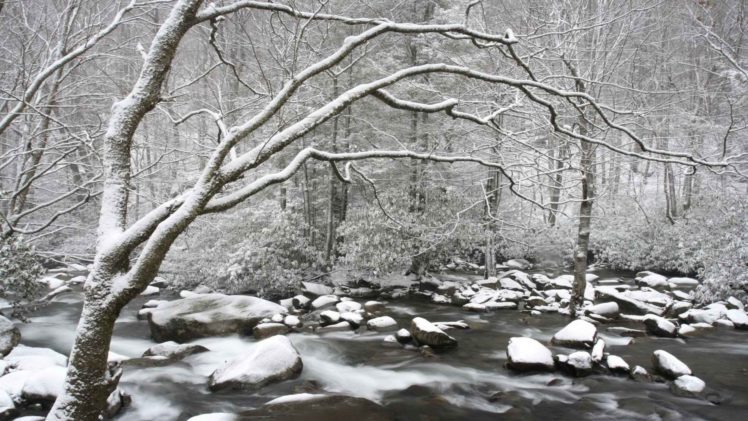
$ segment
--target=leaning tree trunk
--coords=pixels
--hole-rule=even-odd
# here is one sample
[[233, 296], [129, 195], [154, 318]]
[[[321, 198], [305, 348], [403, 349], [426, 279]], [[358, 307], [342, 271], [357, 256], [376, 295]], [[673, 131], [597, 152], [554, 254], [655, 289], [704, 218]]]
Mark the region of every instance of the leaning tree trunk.
[[[140, 276], [132, 282], [128, 282], [129, 257], [133, 246], [121, 240], [126, 225], [131, 163], [131, 147], [134, 134], [144, 117], [159, 102], [162, 86], [181, 40], [192, 25], [202, 0], [180, 0], [175, 5], [155, 36], [144, 62], [142, 71], [132, 90], [126, 98], [114, 104], [104, 139], [103, 155], [105, 178], [99, 222], [97, 249], [93, 269], [86, 282], [84, 306], [76, 333], [76, 338], [72, 349], [64, 388], [47, 416], [47, 421], [97, 421], [107, 398], [117, 384], [118, 374], [109, 372], [107, 358], [114, 323], [125, 303], [138, 294], [158, 270], [158, 264], [163, 258], [170, 243], [193, 215], [186, 212], [181, 215], [181, 224], [173, 224], [161, 230], [162, 244], [146, 248], [141, 252], [153, 257], [140, 270]], [[131, 289], [120, 291], [122, 281]]]

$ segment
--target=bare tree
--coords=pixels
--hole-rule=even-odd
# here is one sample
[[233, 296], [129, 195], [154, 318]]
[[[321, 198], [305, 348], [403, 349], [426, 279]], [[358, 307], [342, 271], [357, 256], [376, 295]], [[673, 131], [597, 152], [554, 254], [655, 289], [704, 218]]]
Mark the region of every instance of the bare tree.
[[[291, 178], [311, 160], [325, 162], [344, 183], [367, 177], [352, 162], [379, 159], [408, 159], [448, 163], [472, 163], [498, 170], [508, 182], [508, 190], [524, 197], [517, 184], [501, 163], [466, 152], [445, 154], [404, 149], [362, 148], [355, 151], [328, 151], [312, 146], [300, 148], [282, 169], [269, 168], [273, 158], [358, 101], [374, 97], [384, 107], [425, 114], [439, 114], [497, 130], [493, 117], [501, 106], [474, 108], [458, 99], [439, 94], [432, 101], [404, 99], [394, 93], [398, 82], [423, 77], [445, 77], [503, 86], [518, 93], [532, 110], [543, 110], [554, 130], [591, 148], [596, 146], [640, 158], [691, 165], [730, 166], [727, 160], [710, 161], [687, 153], [651, 148], [631, 130], [613, 122], [616, 110], [597, 103], [589, 93], [564, 88], [540, 80], [513, 47], [519, 41], [510, 29], [500, 35], [477, 30], [464, 24], [398, 23], [382, 18], [355, 18], [319, 11], [309, 12], [270, 2], [239, 0], [221, 7], [212, 3], [201, 9], [202, 0], [177, 0], [144, 53], [140, 74], [127, 95], [113, 105], [104, 137], [104, 180], [95, 263], [85, 285], [85, 301], [71, 354], [64, 392], [59, 396], [47, 418], [51, 420], [95, 420], [120, 377], [120, 368], [107, 365], [107, 355], [115, 320], [124, 306], [146, 288], [157, 273], [172, 243], [200, 216], [227, 210], [273, 186]], [[347, 37], [320, 60], [307, 66], [289, 67], [281, 87], [265, 97], [258, 110], [241, 118], [229, 127], [222, 112], [204, 109], [191, 110], [177, 121], [205, 114], [215, 122], [219, 136], [203, 168], [190, 187], [128, 224], [134, 137], [148, 114], [164, 100], [164, 87], [170, 71], [179, 62], [177, 52], [190, 30], [201, 25], [215, 25], [219, 20], [245, 9], [264, 11], [307, 23], [324, 21], [355, 27], [358, 33]], [[285, 125], [266, 129], [313, 79], [336, 67], [355, 52], [385, 36], [401, 38], [415, 35], [437, 37], [493, 50], [526, 73], [528, 78], [515, 78], [480, 70], [467, 65], [437, 62], [418, 64], [396, 69], [384, 65], [383, 74], [356, 81], [339, 94], [295, 115], [285, 114]], [[559, 118], [562, 111], [578, 117], [580, 108], [584, 109], [584, 118], [622, 133], [645, 152], [636, 153], [617, 147], [584, 131], [567, 128]]]

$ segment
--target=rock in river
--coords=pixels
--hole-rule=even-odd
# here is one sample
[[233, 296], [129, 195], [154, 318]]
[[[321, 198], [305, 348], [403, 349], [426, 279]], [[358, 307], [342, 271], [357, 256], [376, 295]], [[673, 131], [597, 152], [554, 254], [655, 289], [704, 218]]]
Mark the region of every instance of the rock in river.
[[398, 328], [397, 322], [389, 316], [383, 316], [371, 319], [367, 322], [367, 329], [380, 332], [390, 331], [397, 330]]
[[165, 342], [155, 345], [149, 348], [143, 353], [143, 357], [156, 356], [160, 356], [165, 357], [171, 360], [179, 360], [187, 356], [195, 354], [210, 351], [206, 347], [196, 344], [179, 344], [172, 341]]
[[526, 337], [514, 337], [509, 340], [507, 351], [507, 367], [513, 370], [520, 371], [552, 371], [554, 368], [554, 362], [551, 351], [541, 343], [534, 339]]
[[675, 324], [662, 317], [653, 315], [649, 315], [645, 316], [644, 323], [647, 329], [647, 332], [655, 336], [666, 337], [673, 337], [677, 336], [678, 330]]
[[228, 388], [233, 389], [250, 390], [259, 388], [271, 383], [298, 377], [304, 367], [298, 352], [286, 336], [274, 336], [261, 341], [247, 354], [239, 357], [212, 373], [209, 379], [209, 388], [214, 391]]
[[6, 355], [20, 342], [21, 336], [19, 329], [13, 325], [11, 321], [0, 315], [0, 358]]
[[733, 324], [736, 329], [744, 330], [748, 330], [748, 316], [744, 311], [737, 309], [731, 309], [726, 311], [726, 316]]
[[684, 375], [691, 375], [692, 371], [687, 365], [671, 354], [663, 350], [655, 350], [651, 359], [656, 370], [669, 379], [674, 379]]
[[597, 335], [597, 329], [592, 323], [579, 319], [573, 321], [555, 334], [552, 339], [552, 343], [555, 345], [577, 348], [590, 348], [595, 342]]
[[259, 324], [253, 328], [253, 336], [259, 340], [271, 337], [277, 335], [282, 335], [288, 333], [290, 329], [289, 327], [282, 323], [269, 322], [271, 323], [267, 323]]
[[417, 316], [416, 318], [412, 319], [410, 331], [415, 339], [421, 344], [430, 346], [433, 348], [447, 348], [457, 346], [457, 340], [443, 331], [432, 323], [425, 319]]
[[678, 396], [693, 397], [698, 397], [705, 390], [705, 382], [697, 377], [689, 375], [682, 375], [673, 382], [671, 386], [671, 391]]
[[160, 342], [172, 340], [178, 342], [185, 342], [196, 338], [237, 333], [250, 334], [255, 325], [262, 319], [280, 313], [285, 313], [286, 309], [279, 305], [256, 297], [246, 296], [232, 296], [220, 294], [201, 294], [163, 304], [152, 310], [148, 317], [149, 325], [153, 339]]

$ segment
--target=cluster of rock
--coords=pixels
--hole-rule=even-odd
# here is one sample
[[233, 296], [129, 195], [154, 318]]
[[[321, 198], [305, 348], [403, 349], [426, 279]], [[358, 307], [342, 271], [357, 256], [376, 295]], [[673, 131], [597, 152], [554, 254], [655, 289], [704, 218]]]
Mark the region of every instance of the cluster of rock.
[[[442, 269], [445, 270], [455, 271], [472, 272], [480, 273], [485, 271], [485, 266], [469, 262], [459, 257], [452, 256]], [[526, 270], [532, 268], [533, 265], [528, 261], [524, 259], [516, 258], [518, 259], [511, 259], [500, 264], [495, 265], [496, 270], [506, 270], [513, 269]]]
[[[49, 348], [30, 347], [20, 344], [21, 336], [18, 330], [9, 319], [0, 316], [0, 371], [0, 419], [10, 419], [19, 413], [19, 409], [37, 406], [47, 407], [51, 405], [62, 391], [66, 374], [67, 357]], [[107, 406], [104, 415], [108, 417], [113, 417], [125, 406], [129, 403], [129, 396], [117, 388], [107, 400]]]
[[[553, 371], [557, 370], [575, 377], [582, 377], [594, 373], [620, 375], [627, 375], [636, 381], [652, 381], [653, 377], [640, 365], [632, 367], [620, 357], [606, 352], [606, 342], [598, 336], [596, 326], [586, 320], [576, 319], [555, 334], [550, 341], [552, 345], [576, 350], [568, 354], [553, 354], [549, 348], [535, 339], [528, 337], [514, 337], [509, 340], [507, 351], [507, 368], [520, 372]], [[674, 394], [687, 397], [702, 397], [706, 386], [702, 380], [694, 376], [690, 368], [676, 357], [664, 350], [655, 350], [652, 356], [653, 371], [664, 380], [672, 381], [670, 387]]]

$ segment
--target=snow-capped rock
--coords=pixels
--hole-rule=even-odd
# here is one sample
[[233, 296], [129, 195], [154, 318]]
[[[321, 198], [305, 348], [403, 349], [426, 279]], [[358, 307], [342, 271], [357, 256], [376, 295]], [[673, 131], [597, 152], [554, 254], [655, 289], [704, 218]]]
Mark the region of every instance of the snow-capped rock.
[[336, 311], [328, 310], [320, 312], [320, 320], [324, 326], [326, 325], [338, 323], [340, 320], [340, 313]]
[[606, 343], [602, 338], [598, 338], [594, 345], [590, 354], [593, 362], [599, 363], [603, 360]]
[[411, 343], [413, 338], [409, 330], [403, 328], [403, 329], [398, 330], [395, 335], [396, 340], [402, 344]]
[[677, 335], [678, 329], [675, 324], [662, 317], [649, 314], [644, 319], [644, 323], [647, 329], [647, 332], [653, 335], [663, 337], [674, 337]]
[[199, 344], [179, 344], [173, 341], [168, 341], [153, 346], [147, 349], [142, 355], [143, 357], [158, 356], [165, 357], [171, 360], [179, 360], [187, 356], [195, 354], [209, 351], [209, 349]]
[[487, 311], [506, 310], [517, 309], [519, 305], [515, 302], [507, 301], [490, 301], [483, 304], [484, 309]]
[[248, 354], [239, 357], [231, 361], [221, 368], [212, 373], [209, 379], [209, 386], [211, 390], [232, 389], [240, 389], [249, 390], [259, 388], [271, 383], [298, 377], [303, 369], [303, 364], [298, 352], [286, 336], [274, 336], [257, 343]]
[[12, 349], [18, 345], [21, 339], [21, 335], [19, 329], [8, 319], [0, 315], [0, 358], [11, 352]]
[[410, 332], [419, 344], [428, 345], [434, 348], [445, 348], [457, 346], [457, 342], [456, 339], [449, 335], [429, 321], [420, 317], [412, 318]]
[[153, 308], [157, 307], [162, 304], [163, 304], [169, 301], [166, 300], [149, 300], [142, 305], [142, 308]]
[[688, 288], [695, 287], [699, 285], [699, 281], [696, 279], [685, 277], [676, 277], [668, 279], [669, 283], [674, 285], [678, 288]]
[[693, 397], [698, 397], [704, 390], [706, 386], [704, 381], [692, 375], [682, 375], [675, 379], [671, 386], [671, 391], [678, 396]]
[[349, 323], [353, 329], [357, 329], [364, 323], [364, 319], [363, 315], [359, 312], [344, 312], [340, 314], [340, 319], [345, 321]]
[[284, 324], [275, 322], [268, 323], [259, 324], [253, 328], [253, 335], [255, 339], [259, 340], [271, 337], [277, 335], [283, 335], [289, 332], [290, 328]]
[[385, 305], [383, 302], [377, 301], [368, 301], [364, 303], [364, 308], [367, 313], [376, 314], [383, 312], [385, 309]]
[[724, 312], [727, 319], [731, 321], [736, 329], [744, 330], [748, 330], [748, 316], [744, 311], [737, 309], [731, 309]]
[[691, 309], [679, 315], [679, 319], [686, 320], [692, 323], [703, 323], [713, 325], [715, 321], [723, 317], [727, 313], [725, 308], [723, 312], [721, 308], [713, 309], [708, 309]]
[[664, 312], [664, 308], [656, 306], [632, 297], [628, 294], [619, 292], [613, 288], [603, 287], [598, 287], [597, 292], [601, 297], [603, 299], [614, 301], [618, 304], [621, 311], [624, 312], [638, 314], [651, 314], [660, 315]]
[[302, 323], [298, 316], [292, 315], [286, 315], [283, 320], [283, 324], [291, 328], [295, 328], [303, 326], [302, 325]]
[[511, 269], [518, 269], [522, 270], [530, 268], [532, 266], [527, 260], [523, 259], [512, 259], [503, 263], [503, 265]]
[[624, 361], [621, 357], [614, 355], [608, 355], [605, 360], [606, 364], [611, 371], [615, 373], [627, 373], [631, 370], [629, 364]]
[[554, 368], [554, 361], [551, 351], [541, 343], [534, 339], [526, 337], [514, 337], [509, 340], [507, 351], [507, 367], [516, 371], [552, 371]]
[[594, 305], [586, 308], [585, 311], [586, 314], [594, 314], [602, 316], [609, 318], [616, 318], [620, 315], [620, 311], [619, 306], [616, 302], [610, 301], [612, 302], [605, 302]]
[[499, 284], [502, 289], [515, 290], [523, 291], [525, 288], [518, 282], [510, 278], [503, 278], [499, 280]]
[[323, 295], [318, 297], [311, 302], [311, 309], [317, 310], [325, 308], [334, 305], [340, 301], [338, 296], [334, 295]]
[[397, 323], [392, 317], [388, 316], [381, 316], [368, 320], [366, 325], [368, 330], [371, 330], [379, 332], [393, 331], [398, 329]]
[[146, 296], [155, 295], [159, 293], [161, 289], [155, 286], [150, 285], [145, 288], [145, 290], [139, 295], [144, 296]]
[[300, 309], [307, 309], [310, 307], [311, 301], [309, 298], [303, 295], [297, 295], [292, 298], [292, 303], [295, 308]]
[[595, 342], [597, 335], [597, 329], [593, 324], [583, 320], [577, 320], [573, 321], [555, 334], [552, 339], [552, 343], [556, 345], [577, 348], [590, 348]]
[[232, 296], [220, 294], [201, 294], [187, 298], [168, 302], [161, 305], [152, 310], [148, 318], [151, 334], [154, 340], [161, 342], [171, 340], [178, 342], [185, 342], [196, 338], [237, 333], [248, 334], [260, 320], [278, 313], [284, 314], [287, 309], [275, 303], [255, 297], [247, 296]]
[[19, 344], [4, 358], [5, 361], [15, 367], [16, 370], [29, 370], [33, 371], [43, 369], [54, 366], [63, 367], [67, 366], [67, 357], [49, 348], [35, 347], [31, 347]]
[[692, 373], [691, 369], [684, 363], [674, 356], [666, 351], [662, 350], [657, 350], [653, 352], [652, 361], [655, 369], [667, 378], [674, 379], [683, 375], [691, 375]]
[[351, 331], [351, 324], [346, 321], [342, 321], [335, 324], [324, 326], [317, 327], [315, 331], [320, 334], [324, 333], [337, 332], [347, 331]]
[[336, 304], [336, 307], [339, 313], [354, 312], [358, 311], [362, 309], [362, 305], [360, 303], [353, 301], [344, 301]]
[[568, 368], [574, 376], [579, 377], [585, 376], [591, 373], [593, 364], [593, 360], [589, 352], [583, 351], [577, 351], [568, 355], [566, 359], [565, 363]]
[[688, 324], [682, 324], [678, 329], [678, 333], [677, 331], [678, 336], [685, 337], [693, 334], [697, 331], [695, 328]]
[[52, 366], [31, 373], [26, 379], [22, 389], [21, 396], [26, 402], [35, 403], [52, 403], [62, 391], [64, 386], [66, 373], [66, 368], [57, 366]]
[[637, 277], [635, 280], [638, 285], [652, 288], [657, 289], [666, 289], [668, 286], [668, 281], [666, 277], [655, 273], [650, 273], [645, 276], [641, 277]]
[[574, 275], [570, 275], [562, 275], [552, 279], [550, 279], [548, 284], [553, 288], [560, 289], [572, 289], [574, 279]]
[[745, 310], [745, 306], [744, 305], [741, 301], [736, 298], [732, 296], [730, 296], [726, 301], [726, 306], [730, 309], [735, 309], [744, 311]]
[[647, 370], [637, 364], [629, 373], [631, 378], [636, 381], [643, 382], [647, 382], [651, 381], [651, 377], [647, 371]]

